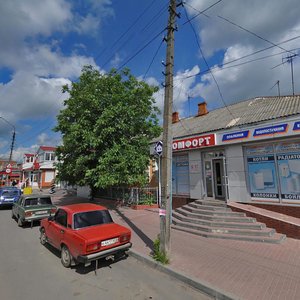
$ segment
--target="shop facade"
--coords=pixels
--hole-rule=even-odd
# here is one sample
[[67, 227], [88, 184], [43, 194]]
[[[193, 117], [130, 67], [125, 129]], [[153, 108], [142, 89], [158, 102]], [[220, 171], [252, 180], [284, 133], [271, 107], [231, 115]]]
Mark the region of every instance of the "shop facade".
[[255, 125], [246, 125], [238, 127], [233, 127], [229, 130], [219, 130], [212, 133], [195, 135], [181, 139], [173, 139], [172, 176], [172, 192], [174, 198], [199, 199], [218, 199], [228, 202], [259, 203], [268, 203], [300, 206], [300, 120], [298, 116], [279, 118], [275, 120], [257, 122]]

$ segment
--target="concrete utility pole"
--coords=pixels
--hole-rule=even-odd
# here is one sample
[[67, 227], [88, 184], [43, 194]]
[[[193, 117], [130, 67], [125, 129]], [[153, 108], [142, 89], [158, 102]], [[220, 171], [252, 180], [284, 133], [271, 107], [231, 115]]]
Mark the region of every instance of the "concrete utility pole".
[[174, 56], [174, 37], [176, 13], [176, 0], [170, 0], [167, 40], [167, 46], [165, 70], [165, 85], [164, 105], [163, 128], [163, 140], [162, 163], [161, 201], [160, 214], [160, 251], [164, 253], [168, 257], [170, 250], [170, 227], [172, 198], [171, 194], [172, 190], [172, 176], [171, 172], [172, 162], [172, 115], [173, 93], [173, 78]]
[[7, 120], [3, 117], [0, 116], [0, 120], [1, 119], [4, 121], [13, 128], [13, 133], [11, 146], [9, 159], [9, 163], [10, 163], [12, 159], [12, 155], [14, 146], [16, 131], [15, 133], [15, 126], [12, 124]]

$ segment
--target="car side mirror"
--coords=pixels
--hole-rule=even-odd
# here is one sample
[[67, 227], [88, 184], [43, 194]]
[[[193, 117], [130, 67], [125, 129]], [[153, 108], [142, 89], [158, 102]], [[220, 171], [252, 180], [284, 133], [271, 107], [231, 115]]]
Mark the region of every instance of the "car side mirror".
[[49, 218], [48, 216], [48, 221], [54, 221], [54, 216], [50, 216]]

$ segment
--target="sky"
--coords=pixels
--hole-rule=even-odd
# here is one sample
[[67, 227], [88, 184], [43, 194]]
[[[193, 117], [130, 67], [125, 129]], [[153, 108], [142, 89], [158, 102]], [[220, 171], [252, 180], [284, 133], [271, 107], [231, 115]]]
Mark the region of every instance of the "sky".
[[[122, 69], [127, 66], [135, 76], [151, 84], [158, 85], [160, 89], [154, 96], [158, 107], [163, 111], [164, 79], [164, 62], [166, 58], [166, 44], [164, 40], [168, 18], [168, 8], [169, 0], [75, 0], [0, 0], [0, 158], [8, 158], [12, 140], [12, 134], [14, 127], [16, 134], [12, 159], [20, 161], [24, 153], [34, 153], [40, 145], [55, 146], [61, 144], [61, 135], [52, 131], [56, 123], [56, 116], [63, 107], [63, 101], [69, 96], [62, 93], [62, 86], [77, 80], [84, 65], [91, 65], [103, 72], [107, 72], [112, 68]], [[255, 97], [266, 96], [292, 95], [291, 56], [294, 80], [294, 94], [300, 94], [300, 20], [299, 16], [300, 2], [296, 0], [186, 0], [183, 6], [177, 6], [178, 17], [175, 34], [173, 111], [179, 112], [180, 119], [196, 115], [198, 103], [206, 101], [209, 110]]]

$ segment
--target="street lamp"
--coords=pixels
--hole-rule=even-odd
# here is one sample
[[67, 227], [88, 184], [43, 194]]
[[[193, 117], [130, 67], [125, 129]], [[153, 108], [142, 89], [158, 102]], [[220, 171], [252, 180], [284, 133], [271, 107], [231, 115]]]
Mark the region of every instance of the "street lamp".
[[11, 147], [9, 159], [9, 163], [11, 162], [12, 158], [12, 154], [14, 146], [15, 136], [16, 132], [15, 134], [15, 126], [12, 124], [7, 120], [3, 117], [0, 116], [0, 120], [1, 119], [4, 121], [13, 128], [13, 134]]

